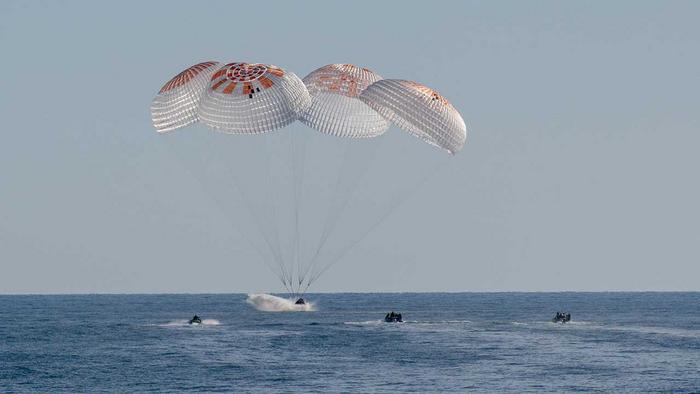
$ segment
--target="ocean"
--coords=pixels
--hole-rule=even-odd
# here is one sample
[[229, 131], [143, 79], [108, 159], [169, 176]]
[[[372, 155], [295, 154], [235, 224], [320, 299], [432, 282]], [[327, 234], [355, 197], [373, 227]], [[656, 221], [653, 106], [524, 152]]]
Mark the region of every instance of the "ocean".
[[[261, 312], [246, 302], [246, 294], [148, 295], [54, 295], [0, 296], [0, 392], [164, 392], [187, 391], [216, 392], [379, 392], [700, 392], [700, 293], [345, 293], [308, 295], [316, 310], [308, 312]], [[550, 322], [557, 310], [571, 312], [572, 321], [564, 325]], [[404, 323], [383, 323], [384, 314], [392, 310], [403, 314]], [[196, 313], [205, 323], [194, 327], [186, 322]]]

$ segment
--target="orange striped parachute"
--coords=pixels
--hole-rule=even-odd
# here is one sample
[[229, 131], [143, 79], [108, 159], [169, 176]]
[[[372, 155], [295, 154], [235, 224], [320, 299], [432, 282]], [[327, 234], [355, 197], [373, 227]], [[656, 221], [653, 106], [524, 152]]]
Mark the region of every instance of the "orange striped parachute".
[[201, 96], [214, 73], [219, 68], [220, 63], [213, 61], [208, 61], [191, 66], [174, 77], [164, 85], [153, 100], [151, 107], [152, 122], [158, 132], [166, 132], [186, 126], [198, 121], [198, 110]]
[[332, 64], [320, 68], [312, 72], [303, 79], [311, 97], [311, 105], [301, 114], [300, 119], [306, 125], [321, 132], [341, 137], [360, 138], [375, 137], [384, 133], [389, 126], [389, 122], [378, 113], [359, 99], [360, 94], [370, 85], [382, 79], [379, 75], [367, 69], [348, 64]]
[[203, 123], [215, 129], [234, 134], [255, 134], [267, 132], [283, 127], [295, 121], [303, 110], [309, 106], [310, 100], [308, 91], [301, 80], [294, 74], [272, 65], [240, 63], [230, 63], [221, 68], [213, 74], [208, 86], [204, 91], [199, 107], [199, 117]]

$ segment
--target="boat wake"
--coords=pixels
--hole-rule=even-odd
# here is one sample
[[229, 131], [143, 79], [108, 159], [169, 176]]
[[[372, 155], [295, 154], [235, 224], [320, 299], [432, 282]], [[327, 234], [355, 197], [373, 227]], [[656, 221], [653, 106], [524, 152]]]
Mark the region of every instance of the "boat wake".
[[303, 312], [314, 311], [316, 310], [313, 303], [308, 302], [305, 304], [295, 304], [293, 300], [283, 298], [268, 294], [249, 294], [246, 302], [258, 310], [268, 312]]
[[[445, 320], [427, 321], [409, 320], [405, 320], [399, 323], [415, 325], [416, 326], [451, 325], [456, 325], [454, 324], [462, 325], [471, 324], [472, 322], [468, 320]], [[346, 325], [367, 326], [382, 325], [386, 324], [385, 320], [381, 319], [379, 320], [357, 321], [347, 321], [343, 323]]]
[[642, 334], [684, 338], [700, 338], [700, 330], [678, 328], [643, 326], [604, 326], [602, 325], [598, 328], [606, 330]]
[[344, 322], [344, 324], [349, 325], [356, 325], [361, 326], [370, 325], [372, 326], [377, 325], [381, 325], [385, 323], [384, 320], [370, 320], [368, 321], [352, 321]]
[[180, 320], [174, 320], [167, 323], [157, 325], [163, 327], [174, 327], [197, 326], [216, 326], [221, 325], [220, 321], [213, 319], [203, 319], [201, 324], [196, 323], [194, 324], [189, 324], [189, 320], [184, 319]]

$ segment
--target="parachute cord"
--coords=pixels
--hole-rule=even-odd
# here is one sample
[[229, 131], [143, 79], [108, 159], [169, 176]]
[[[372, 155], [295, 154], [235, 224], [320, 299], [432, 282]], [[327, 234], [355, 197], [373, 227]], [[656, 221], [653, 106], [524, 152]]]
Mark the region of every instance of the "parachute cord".
[[[253, 248], [260, 257], [267, 267], [274, 274], [284, 283], [284, 278], [277, 272], [273, 268], [269, 260], [265, 256], [261, 249], [255, 245], [246, 233], [234, 226], [238, 231], [248, 242]], [[209, 196], [209, 193], [207, 193], [207, 197], [218, 207], [221, 212], [226, 212], [221, 202], [217, 199]], [[206, 187], [200, 179], [193, 175], [193, 177], [203, 190], [207, 189]], [[229, 224], [233, 224], [233, 222], [228, 214], [226, 214]]]
[[[251, 202], [246, 196], [242, 189], [235, 180], [236, 176], [234, 172], [230, 172], [233, 176], [234, 180], [233, 184], [238, 192], [240, 197], [243, 201], [246, 208], [253, 219], [268, 248], [272, 254], [273, 258], [282, 269], [281, 271], [272, 269], [269, 263], [263, 258], [270, 269], [280, 280], [285, 288], [285, 289], [289, 289], [288, 281], [284, 273], [284, 265], [280, 251], [275, 249], [266, 232], [262, 224], [263, 220], [256, 214]], [[247, 235], [246, 238], [253, 247], [261, 253]], [[241, 234], [246, 232], [241, 230]]]
[[324, 226], [322, 232], [319, 243], [306, 269], [302, 278], [305, 279], [309, 272], [313, 271], [314, 265], [334, 226], [334, 223], [338, 220], [334, 218], [340, 216], [339, 210], [335, 208], [334, 202], [337, 198], [338, 191], [340, 188], [341, 181], [345, 164], [349, 155], [350, 146], [349, 140], [346, 140], [344, 147], [345, 149], [336, 180], [331, 199], [331, 203], [329, 207], [329, 211], [324, 222]]
[[316, 274], [311, 277], [308, 283], [307, 288], [321, 276], [325, 272], [339, 261], [351, 250], [357, 245], [369, 234], [383, 222], [399, 207], [405, 202], [409, 200], [431, 176], [437, 172], [439, 168], [443, 166], [443, 163], [438, 163], [431, 168], [409, 192], [405, 194], [405, 198], [398, 201], [390, 206], [389, 210], [380, 216], [379, 220], [373, 223], [373, 225], [358, 238], [338, 254], [336, 256], [333, 260]]
[[[339, 220], [348, 204], [357, 191], [357, 187], [362, 177], [371, 166], [375, 158], [378, 148], [373, 145], [369, 158], [363, 161], [366, 164], [360, 170], [350, 184], [348, 190], [344, 193], [342, 202], [337, 209], [332, 209], [335, 213], [327, 229], [324, 226], [324, 232], [320, 243], [309, 265], [312, 277], [314, 276], [317, 266], [317, 260], [324, 246], [337, 225]], [[349, 150], [347, 148], [343, 163], [343, 169], [347, 163], [353, 164], [348, 160], [349, 154]], [[340, 179], [343, 175], [344, 171], [340, 171], [338, 179], [338, 184], [340, 184]], [[378, 140], [377, 145], [381, 144], [383, 140]], [[325, 222], [328, 224], [329, 220]], [[305, 276], [309, 273], [307, 272]]]
[[306, 293], [311, 284], [312, 283], [308, 282], [307, 283], [304, 289], [301, 293], [302, 298]]
[[269, 138], [266, 134], [264, 137], [265, 143], [265, 165], [267, 173], [266, 183], [268, 192], [266, 193], [270, 204], [270, 208], [272, 212], [272, 226], [274, 230], [275, 247], [280, 260], [279, 263], [283, 274], [286, 280], [285, 287], [287, 283], [292, 284], [291, 274], [288, 273], [286, 263], [282, 254], [281, 250], [275, 202], [273, 199], [272, 186], [272, 176], [270, 158], [271, 158], [269, 142]]
[[[295, 135], [299, 133], [291, 133], [290, 140], [290, 155], [292, 171], [292, 186], [294, 209], [294, 233], [293, 254], [292, 256], [294, 265], [296, 269], [296, 275], [298, 279], [300, 273], [299, 264], [299, 200], [297, 171], [296, 146], [295, 142], [296, 140]], [[293, 289], [296, 283], [292, 283]]]
[[[228, 222], [241, 234], [257, 253], [266, 266], [283, 284], [287, 288], [288, 288], [284, 278], [278, 270], [273, 269], [272, 265], [261, 249], [252, 241], [247, 232], [232, 223], [234, 222], [219, 199], [210, 196], [210, 194], [216, 195], [216, 193], [212, 193], [206, 192], [205, 196], [218, 207], [219, 211], [224, 212]], [[233, 184], [240, 196], [252, 217], [255, 217], [253, 210], [249, 202], [245, 197], [237, 182], [234, 181]], [[189, 167], [185, 166], [184, 170], [188, 172], [199, 185], [202, 190], [208, 190], [202, 179], [196, 175], [194, 173]], [[169, 153], [173, 156], [182, 164], [182, 159], [176, 154]], [[267, 241], [265, 235], [257, 222], [256, 224], [263, 237]], [[276, 259], [275, 254], [268, 243], [273, 259]]]
[[[349, 202], [356, 189], [356, 185], [359, 181], [359, 175], [356, 180], [350, 184], [350, 189], [343, 196], [343, 198], [339, 206], [333, 205], [330, 206], [330, 212], [324, 224], [324, 229], [318, 246], [308, 266], [308, 269], [305, 273], [304, 280], [310, 273], [312, 277], [317, 269], [318, 259], [329, 238], [342, 215], [342, 213]], [[341, 178], [342, 178], [345, 172], [343, 170], [348, 162], [349, 152], [349, 142], [346, 146], [344, 157], [338, 176], [338, 181], [335, 188], [332, 200], [331, 200], [334, 204], [338, 198], [338, 192]], [[307, 283], [306, 290], [310, 284]]]
[[[294, 279], [294, 270], [295, 268], [298, 276], [298, 269], [297, 250], [296, 241], [297, 243], [299, 229], [298, 224], [298, 202], [296, 190], [296, 167], [295, 152], [294, 135], [290, 135], [290, 141], [289, 145], [290, 151], [290, 156], [292, 172], [292, 195], [294, 210], [294, 238], [292, 246], [291, 265], [292, 263], [292, 279]], [[294, 289], [294, 280], [291, 287]]]
[[[296, 208], [295, 212], [296, 224], [296, 243], [297, 275], [298, 284], [297, 285], [297, 291], [301, 291], [301, 288], [303, 280], [302, 274], [301, 237], [302, 236], [300, 218], [300, 210], [302, 207], [303, 188], [306, 163], [306, 139], [305, 134], [301, 137], [301, 160], [298, 178], [295, 178], [296, 192], [296, 199], [295, 204]], [[294, 155], [294, 162], [297, 163], [297, 155]], [[300, 133], [296, 133], [293, 135], [297, 135]]]
[[[249, 200], [241, 187], [239, 187], [238, 182], [234, 181], [233, 184], [235, 187], [244, 203], [244, 205], [253, 219], [266, 245], [270, 251], [280, 270], [275, 270], [270, 268], [280, 280], [287, 291], [290, 291], [291, 281], [287, 278], [284, 261], [278, 246], [276, 249], [263, 225], [264, 219], [257, 215], [250, 198]], [[231, 174], [235, 180], [237, 178], [235, 172], [231, 170]], [[246, 236], [250, 243], [255, 247], [254, 243]], [[270, 155], [266, 155], [266, 162], [269, 161], [268, 156]], [[269, 175], [267, 186], [269, 187]], [[237, 166], [231, 166], [234, 168]], [[245, 233], [245, 231], [240, 232]]]

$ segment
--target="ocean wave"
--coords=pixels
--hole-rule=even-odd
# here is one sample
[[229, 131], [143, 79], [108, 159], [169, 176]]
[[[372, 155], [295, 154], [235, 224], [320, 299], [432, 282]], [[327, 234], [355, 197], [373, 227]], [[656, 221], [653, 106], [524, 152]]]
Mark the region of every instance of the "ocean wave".
[[371, 325], [379, 325], [384, 323], [384, 320], [369, 320], [367, 321], [352, 321], [344, 322], [344, 324], [349, 325], [358, 325], [362, 326]]
[[[422, 325], [443, 325], [460, 324], [460, 325], [473, 323], [468, 320], [441, 320], [431, 321], [409, 320], [405, 320], [399, 324]], [[377, 320], [357, 321], [349, 321], [343, 323], [349, 325], [380, 325], [386, 322], [382, 319]]]
[[435, 321], [406, 321], [408, 322], [416, 324], [432, 325], [443, 324], [469, 324], [473, 322], [469, 320], [437, 320]]
[[700, 338], [700, 330], [661, 327], [641, 326], [603, 326], [605, 329], [613, 331], [631, 332], [635, 333], [677, 337], [688, 338]]
[[[622, 325], [610, 325], [587, 321], [571, 321], [564, 324], [551, 322], [547, 324], [564, 327], [569, 326], [583, 329], [609, 331], [624, 332], [642, 334], [677, 337], [682, 338], [700, 338], [700, 330], [664, 327], [644, 326]], [[511, 323], [515, 325], [528, 325], [528, 323], [516, 322]]]

